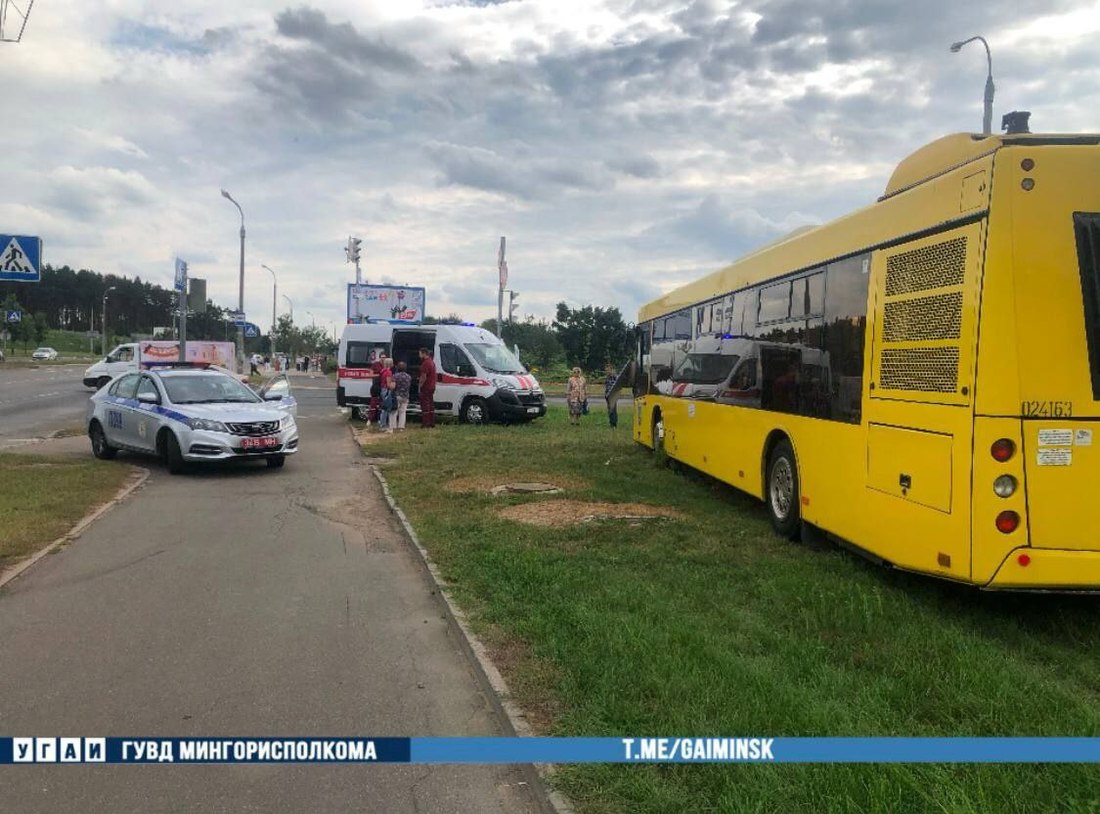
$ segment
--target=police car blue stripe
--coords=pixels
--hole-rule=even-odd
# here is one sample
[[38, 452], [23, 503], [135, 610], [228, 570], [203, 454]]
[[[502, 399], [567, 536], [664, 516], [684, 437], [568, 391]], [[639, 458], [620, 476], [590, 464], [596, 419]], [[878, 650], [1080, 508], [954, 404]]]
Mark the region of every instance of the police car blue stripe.
[[174, 420], [189, 426], [189, 417], [175, 410], [159, 405], [142, 402], [136, 399], [130, 399], [113, 395], [107, 395], [107, 400], [113, 403], [157, 414], [169, 419]]

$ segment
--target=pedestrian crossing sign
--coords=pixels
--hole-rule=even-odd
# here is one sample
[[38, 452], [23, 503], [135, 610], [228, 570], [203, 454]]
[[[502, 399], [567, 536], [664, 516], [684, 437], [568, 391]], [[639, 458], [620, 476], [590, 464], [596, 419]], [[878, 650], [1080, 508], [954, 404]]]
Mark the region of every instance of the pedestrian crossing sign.
[[0, 280], [8, 280], [28, 282], [40, 282], [41, 238], [32, 236], [4, 235], [0, 234]]

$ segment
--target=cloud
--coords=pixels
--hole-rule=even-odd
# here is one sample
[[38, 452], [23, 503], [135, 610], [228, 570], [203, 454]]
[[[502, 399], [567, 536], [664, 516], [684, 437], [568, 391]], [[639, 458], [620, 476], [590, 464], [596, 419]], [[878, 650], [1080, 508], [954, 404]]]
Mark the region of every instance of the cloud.
[[779, 220], [766, 217], [751, 207], [737, 206], [726, 203], [717, 194], [709, 194], [688, 212], [645, 230], [639, 238], [639, 244], [654, 246], [688, 243], [695, 245], [720, 262], [727, 262], [798, 227], [819, 222], [811, 216], [794, 212]]
[[37, 18], [31, 44], [4, 51], [8, 108], [20, 111], [19, 127], [7, 129], [0, 167], [9, 194], [0, 207], [11, 230], [44, 235], [51, 261], [112, 272], [138, 268], [143, 278], [169, 283], [172, 258], [193, 246], [192, 272], [207, 278], [214, 301], [236, 305], [239, 268], [238, 212], [217, 193], [230, 188], [247, 214], [246, 307], [264, 314], [271, 305], [270, 279], [255, 262], [277, 269], [279, 290], [322, 320], [343, 321], [344, 285], [355, 273], [341, 252], [349, 233], [364, 238], [365, 277], [426, 286], [433, 314], [455, 309], [474, 320], [495, 315], [494, 264], [499, 235], [509, 236], [510, 287], [522, 292], [522, 312], [549, 317], [556, 301], [619, 307], [632, 319], [638, 304], [721, 265], [805, 222], [823, 222], [874, 202], [899, 160], [943, 133], [979, 128], [986, 56], [977, 42], [952, 55], [948, 44], [979, 32], [990, 41], [997, 88], [993, 122], [1010, 109], [1031, 109], [1036, 131], [1094, 130], [1100, 90], [1094, 43], [1100, 27], [1095, 0], [996, 0], [970, 5], [940, 0], [908, 5], [867, 0], [607, 0], [552, 3], [392, 2], [267, 6], [255, 0], [144, 5], [128, 0], [96, 7], [61, 0], [65, 14]]
[[120, 209], [142, 207], [154, 202], [156, 198], [156, 189], [141, 173], [108, 167], [93, 167], [81, 169], [70, 166], [60, 166], [51, 171], [48, 182], [49, 190], [47, 198], [55, 208], [84, 220], [100, 220], [117, 214]]
[[387, 44], [378, 38], [369, 38], [361, 34], [349, 23], [331, 24], [323, 12], [306, 7], [281, 12], [275, 20], [278, 33], [285, 37], [305, 43], [332, 56], [362, 67], [368, 67], [399, 73], [413, 73], [421, 67], [418, 61], [408, 53]]
[[448, 144], [432, 144], [425, 149], [428, 157], [441, 171], [439, 183], [465, 186], [489, 192], [506, 194], [529, 200], [545, 199], [564, 189], [592, 190], [603, 188], [611, 183], [610, 176], [595, 164], [577, 164], [569, 160], [514, 160], [486, 149]]

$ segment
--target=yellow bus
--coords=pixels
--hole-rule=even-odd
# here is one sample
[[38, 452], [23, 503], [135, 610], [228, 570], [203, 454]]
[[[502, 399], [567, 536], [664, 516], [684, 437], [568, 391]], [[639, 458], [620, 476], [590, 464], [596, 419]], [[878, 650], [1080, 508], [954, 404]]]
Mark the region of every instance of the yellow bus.
[[829, 224], [795, 233], [641, 308], [634, 388], [634, 439], [764, 500], [776, 531], [793, 539], [810, 526], [890, 565], [992, 589], [1100, 590], [1100, 135], [990, 135], [955, 134], [934, 141], [900, 163], [878, 202]]

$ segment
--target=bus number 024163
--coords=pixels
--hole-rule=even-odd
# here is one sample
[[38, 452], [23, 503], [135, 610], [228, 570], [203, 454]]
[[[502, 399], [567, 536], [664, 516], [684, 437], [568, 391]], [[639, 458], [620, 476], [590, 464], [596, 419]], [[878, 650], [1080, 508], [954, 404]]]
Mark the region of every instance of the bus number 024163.
[[1023, 401], [1021, 405], [1021, 412], [1024, 418], [1038, 417], [1061, 418], [1067, 418], [1072, 417], [1072, 402], [1068, 401]]

